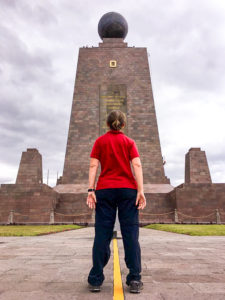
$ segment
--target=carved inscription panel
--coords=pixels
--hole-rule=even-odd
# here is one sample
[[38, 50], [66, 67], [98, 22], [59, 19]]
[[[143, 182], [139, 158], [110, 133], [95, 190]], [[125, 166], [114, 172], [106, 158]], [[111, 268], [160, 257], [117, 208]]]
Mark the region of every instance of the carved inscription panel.
[[[103, 85], [99, 86], [99, 100], [100, 122], [100, 127], [99, 125], [100, 130], [99, 135], [102, 135], [108, 131], [109, 129], [106, 124], [106, 119], [108, 114], [113, 110], [120, 110], [125, 113], [126, 117], [127, 115], [127, 92], [126, 85], [122, 84], [117, 84], [119, 85]], [[124, 132], [127, 136], [127, 124], [126, 123], [126, 127], [121, 131]]]

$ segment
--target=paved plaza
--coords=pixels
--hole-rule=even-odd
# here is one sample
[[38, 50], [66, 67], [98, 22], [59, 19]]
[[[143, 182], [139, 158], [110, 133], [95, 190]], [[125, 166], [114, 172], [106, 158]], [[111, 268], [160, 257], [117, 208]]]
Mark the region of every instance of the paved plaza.
[[[101, 292], [96, 294], [90, 293], [87, 288], [87, 276], [92, 264], [91, 257], [94, 233], [94, 227], [35, 237], [0, 237], [0, 299], [26, 300], [65, 299], [113, 299], [113, 243], [111, 243], [111, 258], [104, 270], [105, 280]], [[189, 299], [225, 299], [225, 237], [194, 237], [140, 228], [140, 241], [142, 252], [142, 279], [144, 283], [144, 289], [139, 295], [130, 294], [125, 284], [125, 279], [127, 272], [124, 260], [124, 255], [122, 239], [118, 237], [118, 244], [123, 285], [125, 299]]]

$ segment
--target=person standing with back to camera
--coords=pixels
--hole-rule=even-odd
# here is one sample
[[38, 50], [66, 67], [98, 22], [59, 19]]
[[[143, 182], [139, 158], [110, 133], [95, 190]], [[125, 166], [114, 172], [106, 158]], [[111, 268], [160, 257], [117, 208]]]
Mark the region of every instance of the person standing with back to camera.
[[[97, 292], [101, 290], [101, 286], [105, 278], [103, 269], [108, 262], [110, 257], [110, 243], [112, 239], [117, 207], [118, 207], [118, 215], [123, 241], [125, 256], [125, 262], [129, 272], [126, 278], [126, 283], [129, 287], [130, 292], [135, 293], [139, 293], [143, 286], [141, 279], [141, 251], [139, 241], [139, 209], [144, 209], [146, 205], [146, 200], [143, 189], [143, 175], [140, 157], [135, 141], [124, 134], [121, 130], [126, 124], [126, 116], [121, 110], [113, 110], [108, 114], [106, 122], [109, 129], [106, 133], [97, 138], [93, 146], [90, 156], [89, 179], [89, 186], [87, 200], [86, 202], [90, 209], [95, 209], [95, 235], [92, 253], [93, 266], [90, 271], [88, 276], [89, 290], [93, 292]], [[101, 171], [95, 190], [95, 178], [100, 161], [101, 167]], [[133, 168], [135, 177], [133, 175], [131, 168], [131, 163]]]

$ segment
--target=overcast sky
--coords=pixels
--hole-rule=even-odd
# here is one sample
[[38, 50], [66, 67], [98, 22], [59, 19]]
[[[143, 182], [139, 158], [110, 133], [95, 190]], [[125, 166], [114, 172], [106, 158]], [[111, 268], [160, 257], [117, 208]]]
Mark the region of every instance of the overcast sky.
[[147, 47], [149, 54], [149, 61], [162, 153], [166, 160], [165, 171], [174, 186], [184, 182], [184, 169], [185, 155], [191, 147], [199, 147], [206, 152], [213, 182], [225, 182], [225, 0], [211, 0], [126, 0], [97, 1], [89, 0], [0, 0], [0, 183], [15, 183], [22, 152], [29, 148], [37, 148], [42, 155], [44, 184], [46, 182], [48, 168], [50, 173], [49, 184], [55, 186], [57, 173], [62, 176], [67, 139], [79, 46], [97, 46], [100, 41], [97, 31], [98, 22], [102, 15], [110, 11], [119, 12], [126, 18], [129, 28], [126, 40], [129, 46]]

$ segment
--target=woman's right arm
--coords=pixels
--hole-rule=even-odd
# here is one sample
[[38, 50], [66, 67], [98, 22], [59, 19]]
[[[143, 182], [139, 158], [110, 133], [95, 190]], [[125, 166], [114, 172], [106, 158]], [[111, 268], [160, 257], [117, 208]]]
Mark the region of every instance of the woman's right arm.
[[141, 162], [140, 157], [136, 157], [132, 159], [131, 163], [134, 170], [135, 177], [137, 182], [138, 190], [136, 202], [136, 205], [139, 204], [138, 209], [143, 209], [146, 205], [146, 199], [144, 194], [143, 185], [143, 175], [142, 166]]

